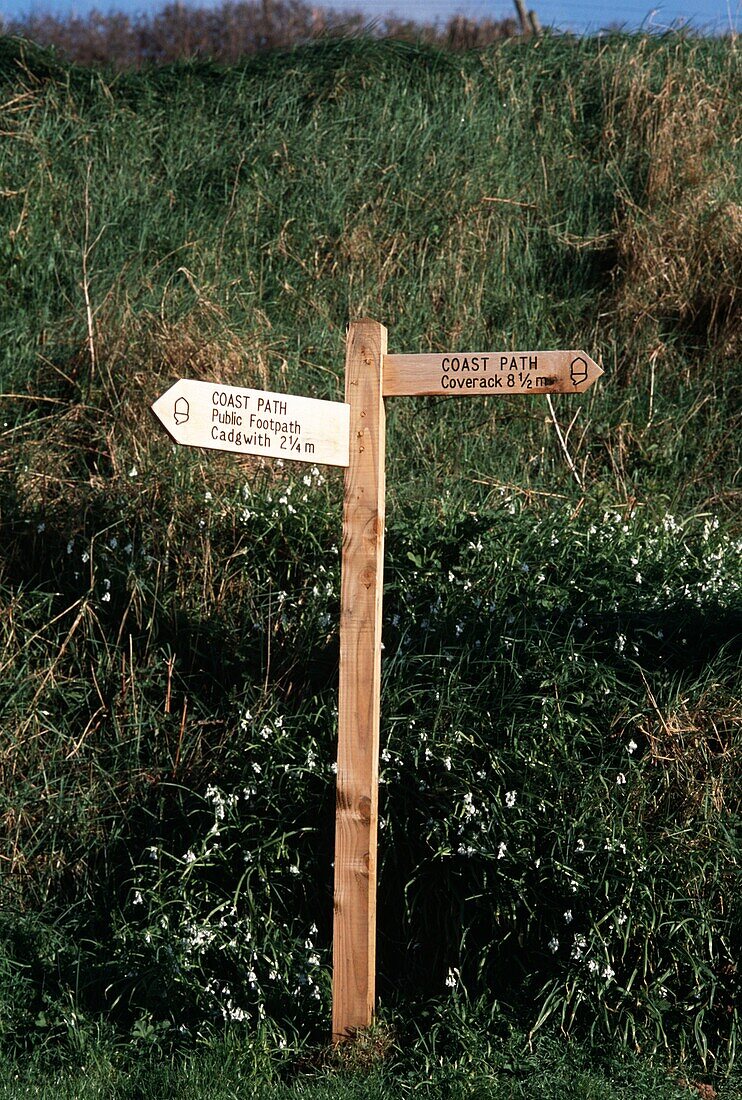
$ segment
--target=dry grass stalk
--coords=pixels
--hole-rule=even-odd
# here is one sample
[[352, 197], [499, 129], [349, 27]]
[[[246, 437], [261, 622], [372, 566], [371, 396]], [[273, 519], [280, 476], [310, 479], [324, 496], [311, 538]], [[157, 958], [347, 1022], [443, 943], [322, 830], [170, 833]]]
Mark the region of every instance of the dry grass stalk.
[[640, 207], [624, 194], [625, 214], [617, 228], [617, 248], [621, 273], [617, 312], [631, 325], [635, 337], [663, 345], [663, 330], [673, 325], [724, 355], [733, 356], [740, 348], [739, 288], [742, 283], [742, 207], [732, 199], [733, 170], [720, 153], [729, 107], [723, 89], [686, 66], [682, 73], [670, 70], [658, 93], [651, 90], [646, 72], [635, 75], [621, 106], [617, 107], [605, 132], [610, 145], [619, 133], [639, 134], [647, 164], [643, 200]]
[[664, 786], [663, 801], [674, 803], [677, 812], [692, 816], [708, 799], [716, 814], [739, 812], [739, 788], [735, 778], [738, 773], [742, 748], [739, 742], [739, 730], [742, 723], [742, 700], [731, 699], [712, 687], [693, 703], [684, 699], [673, 709], [664, 714], [649, 691], [649, 695], [655, 718], [647, 717], [637, 727], [646, 740], [649, 760], [660, 770]]

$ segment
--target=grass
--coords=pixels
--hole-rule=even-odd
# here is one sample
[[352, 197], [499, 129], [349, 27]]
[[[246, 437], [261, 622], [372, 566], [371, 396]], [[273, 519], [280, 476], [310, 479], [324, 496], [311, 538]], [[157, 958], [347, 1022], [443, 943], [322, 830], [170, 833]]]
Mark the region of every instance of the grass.
[[[397, 1044], [365, 1079], [368, 1088], [429, 1088], [431, 1095], [636, 1095], [699, 1080], [733, 1096], [739, 985], [739, 379], [739, 119], [733, 43], [708, 39], [613, 37], [581, 41], [548, 37], [459, 56], [398, 43], [340, 42], [262, 57], [227, 69], [205, 62], [119, 76], [70, 67], [27, 43], [0, 39], [4, 235], [0, 271], [1, 747], [0, 1039], [10, 1059], [6, 1089], [87, 1089], [89, 1096], [191, 1091], [224, 1059], [225, 1097], [245, 1072], [253, 1090], [358, 1089], [305, 1054], [327, 1037], [342, 479], [338, 471], [176, 449], [149, 415], [149, 404], [180, 375], [339, 399], [346, 322], [370, 314], [388, 325], [390, 350], [583, 347], [607, 374], [581, 399], [389, 400], [378, 990]], [[603, 1046], [643, 1060], [616, 1082], [595, 1053]], [[556, 438], [554, 418], [566, 429], [578, 485]], [[511, 1072], [500, 1065], [508, 1034], [516, 1036]]]
[[386, 1033], [380, 1046], [377, 1037], [369, 1048], [333, 1055], [314, 1050], [269, 1057], [258, 1038], [225, 1038], [177, 1060], [150, 1055], [126, 1062], [107, 1051], [89, 1049], [80, 1068], [54, 1066], [38, 1061], [20, 1072], [13, 1066], [0, 1082], [0, 1095], [15, 1100], [24, 1097], [67, 1097], [79, 1100], [113, 1097], [125, 1100], [146, 1095], [153, 1100], [175, 1094], [187, 1100], [230, 1100], [243, 1097], [278, 1100], [372, 1097], [419, 1095], [435, 1100], [476, 1097], [485, 1100], [640, 1100], [653, 1095], [660, 1100], [686, 1100], [700, 1096], [704, 1100], [727, 1100], [737, 1094], [738, 1081], [732, 1079], [717, 1089], [698, 1078], [689, 1079], [677, 1070], [655, 1067], [633, 1054], [606, 1056], [552, 1040], [529, 1044], [522, 1034], [501, 1034], [496, 1048], [470, 1029], [466, 1035], [466, 1053], [453, 1049], [440, 1057], [433, 1042], [427, 1042], [420, 1036], [403, 1051]]

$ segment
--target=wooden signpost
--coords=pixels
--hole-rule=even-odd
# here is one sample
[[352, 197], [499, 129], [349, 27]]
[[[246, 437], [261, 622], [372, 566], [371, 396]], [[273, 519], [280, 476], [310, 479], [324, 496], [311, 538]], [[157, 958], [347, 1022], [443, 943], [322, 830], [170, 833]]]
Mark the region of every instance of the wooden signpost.
[[375, 986], [376, 913], [376, 879], [381, 658], [381, 629], [385, 511], [385, 416], [382, 388], [384, 358], [386, 351], [386, 329], [373, 321], [351, 324], [346, 348], [346, 398], [351, 410], [350, 460], [345, 477], [341, 579], [339, 693], [333, 952], [333, 1041], [339, 1041], [371, 1023]]
[[152, 405], [154, 413], [178, 443], [246, 454], [263, 455], [346, 467], [341, 572], [339, 699], [333, 949], [333, 1040], [339, 1043], [372, 1023], [375, 995], [376, 892], [383, 560], [385, 512], [385, 397], [422, 395], [463, 396], [582, 393], [604, 372], [584, 351], [460, 352], [415, 355], [387, 354], [387, 331], [380, 323], [366, 319], [350, 325], [346, 346], [345, 404], [186, 379], [179, 380]]
[[341, 589], [339, 714], [333, 946], [333, 1042], [341, 1042], [372, 1022], [375, 991], [376, 891], [383, 556], [385, 510], [385, 418], [383, 398], [406, 395], [496, 395], [583, 392], [603, 373], [600, 367], [583, 351], [461, 353], [414, 355], [387, 355], [387, 330], [377, 322], [366, 320], [351, 324], [346, 345], [346, 401], [350, 407], [350, 454], [345, 480]]

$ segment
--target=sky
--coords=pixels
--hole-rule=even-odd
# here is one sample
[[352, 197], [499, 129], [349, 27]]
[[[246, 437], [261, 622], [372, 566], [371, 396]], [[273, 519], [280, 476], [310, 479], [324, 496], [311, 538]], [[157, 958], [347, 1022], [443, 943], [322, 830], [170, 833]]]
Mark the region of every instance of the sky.
[[[739, 30], [742, 23], [742, 0], [668, 0], [653, 5], [645, 0], [526, 0], [526, 7], [536, 10], [542, 24], [579, 33], [594, 32], [610, 25], [621, 25], [631, 30], [640, 26], [656, 31], [688, 25], [713, 31]], [[403, 18], [411, 18], [421, 21], [445, 20], [456, 13], [477, 17], [501, 18], [515, 16], [514, 5], [506, 0], [306, 0], [319, 6], [361, 11], [373, 19], [391, 11]], [[156, 10], [164, 5], [143, 0], [0, 0], [0, 15], [11, 19], [28, 14], [85, 15], [94, 9], [105, 12], [114, 10], [131, 13]], [[217, 0], [192, 0], [194, 6], [218, 6]]]

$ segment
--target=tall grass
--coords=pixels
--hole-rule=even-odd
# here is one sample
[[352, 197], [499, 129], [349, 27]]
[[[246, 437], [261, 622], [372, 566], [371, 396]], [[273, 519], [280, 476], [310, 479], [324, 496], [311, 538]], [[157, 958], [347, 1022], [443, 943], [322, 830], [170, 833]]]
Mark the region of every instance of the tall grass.
[[[398, 399], [389, 403], [379, 954], [381, 1006], [401, 1021], [482, 1003], [481, 1035], [500, 1014], [538, 1039], [549, 1028], [722, 1071], [734, 1062], [738, 1032], [739, 743], [738, 312], [739, 229], [736, 58], [729, 42], [619, 37], [580, 42], [550, 38], [459, 56], [392, 43], [344, 42], [269, 56], [227, 69], [203, 63], [119, 76], [68, 67], [24, 42], [2, 40], [4, 221], [0, 316], [2, 566], [2, 869], [0, 1036], [8, 1049], [72, 1050], [81, 1064], [99, 1038], [117, 1034], [144, 1048], [187, 1048], [230, 1027], [265, 1035], [273, 1050], [324, 1034], [328, 1017], [341, 473], [175, 448], [149, 417], [148, 404], [180, 375], [340, 399], [346, 321], [367, 314], [389, 325], [391, 350], [582, 347], [602, 361], [607, 376], [580, 401]], [[554, 431], [561, 421], [581, 485], [575, 483]]]

